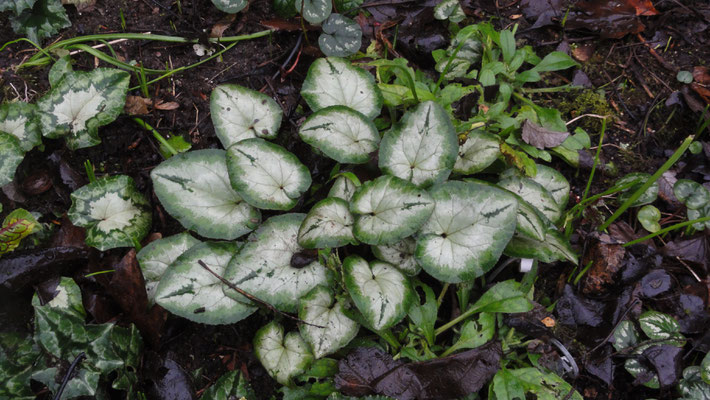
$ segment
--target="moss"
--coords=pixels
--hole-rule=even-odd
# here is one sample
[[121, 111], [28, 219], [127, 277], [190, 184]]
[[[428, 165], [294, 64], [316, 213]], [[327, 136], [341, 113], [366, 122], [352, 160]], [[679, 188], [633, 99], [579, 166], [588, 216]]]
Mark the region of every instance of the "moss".
[[[580, 91], [573, 91], [568, 95], [566, 99], [561, 100], [555, 107], [564, 115], [568, 115], [570, 119], [585, 114], [610, 115], [616, 118], [614, 111], [607, 101], [603, 90], [584, 89]], [[597, 118], [583, 118], [578, 121], [580, 127], [591, 133], [595, 133], [601, 131], [601, 120]]]

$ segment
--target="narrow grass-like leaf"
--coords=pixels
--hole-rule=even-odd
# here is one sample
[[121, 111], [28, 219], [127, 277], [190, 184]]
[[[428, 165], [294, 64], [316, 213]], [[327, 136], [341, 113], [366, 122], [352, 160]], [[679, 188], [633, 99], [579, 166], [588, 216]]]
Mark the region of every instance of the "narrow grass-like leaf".
[[216, 87], [211, 93], [210, 102], [211, 117], [215, 128], [215, 132], [225, 149], [242, 140], [256, 137], [272, 139], [276, 137], [281, 123], [283, 111], [279, 105], [270, 97], [262, 93], [235, 84], [224, 84]]
[[336, 301], [328, 287], [318, 286], [301, 299], [299, 307], [299, 318], [310, 324], [301, 324], [299, 328], [302, 336], [310, 346], [316, 359], [335, 352], [346, 345], [357, 335], [359, 324], [346, 316], [341, 309], [345, 306], [341, 300]]
[[359, 164], [369, 161], [371, 153], [377, 150], [380, 140], [380, 136], [374, 124], [362, 114], [350, 108], [342, 106], [331, 106], [320, 110], [311, 115], [300, 128], [299, 133], [303, 141], [321, 150], [328, 156], [341, 163], [348, 163]]
[[352, 227], [354, 223], [354, 219], [349, 210], [349, 205], [347, 201], [339, 198], [327, 198], [315, 204], [309, 212], [299, 228], [298, 239], [298, 243], [305, 248], [333, 248], [356, 242], [352, 232]]
[[145, 282], [149, 305], [154, 304], [155, 295], [155, 291], [162, 277], [171, 264], [182, 254], [195, 245], [201, 242], [194, 238], [188, 233], [183, 233], [156, 240], [148, 244], [138, 252], [137, 257]]

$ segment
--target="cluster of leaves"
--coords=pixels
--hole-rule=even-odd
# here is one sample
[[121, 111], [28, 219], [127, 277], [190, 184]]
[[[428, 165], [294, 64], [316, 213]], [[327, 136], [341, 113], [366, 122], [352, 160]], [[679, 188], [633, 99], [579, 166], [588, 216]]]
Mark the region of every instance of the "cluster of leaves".
[[6, 11], [10, 11], [10, 22], [14, 31], [19, 34], [24, 35], [33, 42], [38, 43], [43, 39], [57, 33], [61, 29], [71, 26], [71, 23], [63, 6], [61, 0], [2, 0], [0, 3], [0, 12]]
[[81, 354], [86, 357], [77, 371], [69, 377], [61, 398], [72, 398], [82, 396], [94, 396], [98, 399], [107, 399], [109, 394], [103, 391], [101, 382], [108, 382], [112, 388], [125, 391], [130, 399], [136, 398], [137, 370], [139, 366], [142, 341], [137, 329], [132, 325], [126, 328], [110, 323], [97, 325], [85, 323], [86, 316], [79, 287], [70, 278], [62, 278], [55, 290], [54, 297], [42, 305], [37, 294], [32, 301], [35, 312], [35, 331], [33, 337], [21, 337], [14, 333], [4, 333], [0, 335], [0, 379], [3, 383], [0, 387], [0, 397], [16, 399], [34, 399], [35, 395], [30, 388], [30, 379], [43, 383], [53, 393], [57, 394], [70, 363]]

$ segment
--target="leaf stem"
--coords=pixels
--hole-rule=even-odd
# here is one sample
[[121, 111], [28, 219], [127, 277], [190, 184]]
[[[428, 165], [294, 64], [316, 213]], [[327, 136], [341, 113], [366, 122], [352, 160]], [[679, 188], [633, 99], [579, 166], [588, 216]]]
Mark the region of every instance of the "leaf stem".
[[153, 137], [163, 145], [171, 154], [173, 156], [177, 155], [178, 153], [162, 135], [154, 128], [142, 119], [137, 117], [133, 117], [133, 119], [138, 125], [152, 133]]
[[439, 335], [460, 322], [466, 319], [475, 313], [481, 308], [473, 306], [457, 317], [445, 324], [441, 326], [435, 330], [435, 336]]

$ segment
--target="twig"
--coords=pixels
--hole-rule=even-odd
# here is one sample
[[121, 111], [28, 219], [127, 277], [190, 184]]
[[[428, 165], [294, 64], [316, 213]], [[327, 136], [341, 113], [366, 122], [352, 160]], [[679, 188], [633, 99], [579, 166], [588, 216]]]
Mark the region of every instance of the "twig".
[[60, 400], [62, 396], [64, 390], [74, 370], [77, 366], [86, 356], [84, 352], [78, 354], [69, 367], [68, 371], [65, 375], [61, 385], [55, 395], [54, 400]]
[[605, 344], [606, 344], [615, 332], [619, 325], [624, 319], [626, 316], [632, 309], [640, 299], [636, 298], [631, 303], [628, 307], [622, 314], [619, 319], [611, 330], [609, 334], [596, 346], [591, 350], [590, 349], [589, 353], [593, 353]]
[[326, 328], [324, 326], [316, 325], [302, 320], [289, 314], [283, 312], [277, 309], [272, 305], [241, 289], [236, 286], [227, 280], [223, 277], [219, 275], [207, 266], [202, 260], [198, 260], [198, 264], [203, 268], [214, 276], [221, 281], [221, 282], [253, 302], [261, 305], [265, 307], [271, 311], [282, 315], [299, 323], [324, 329]]

